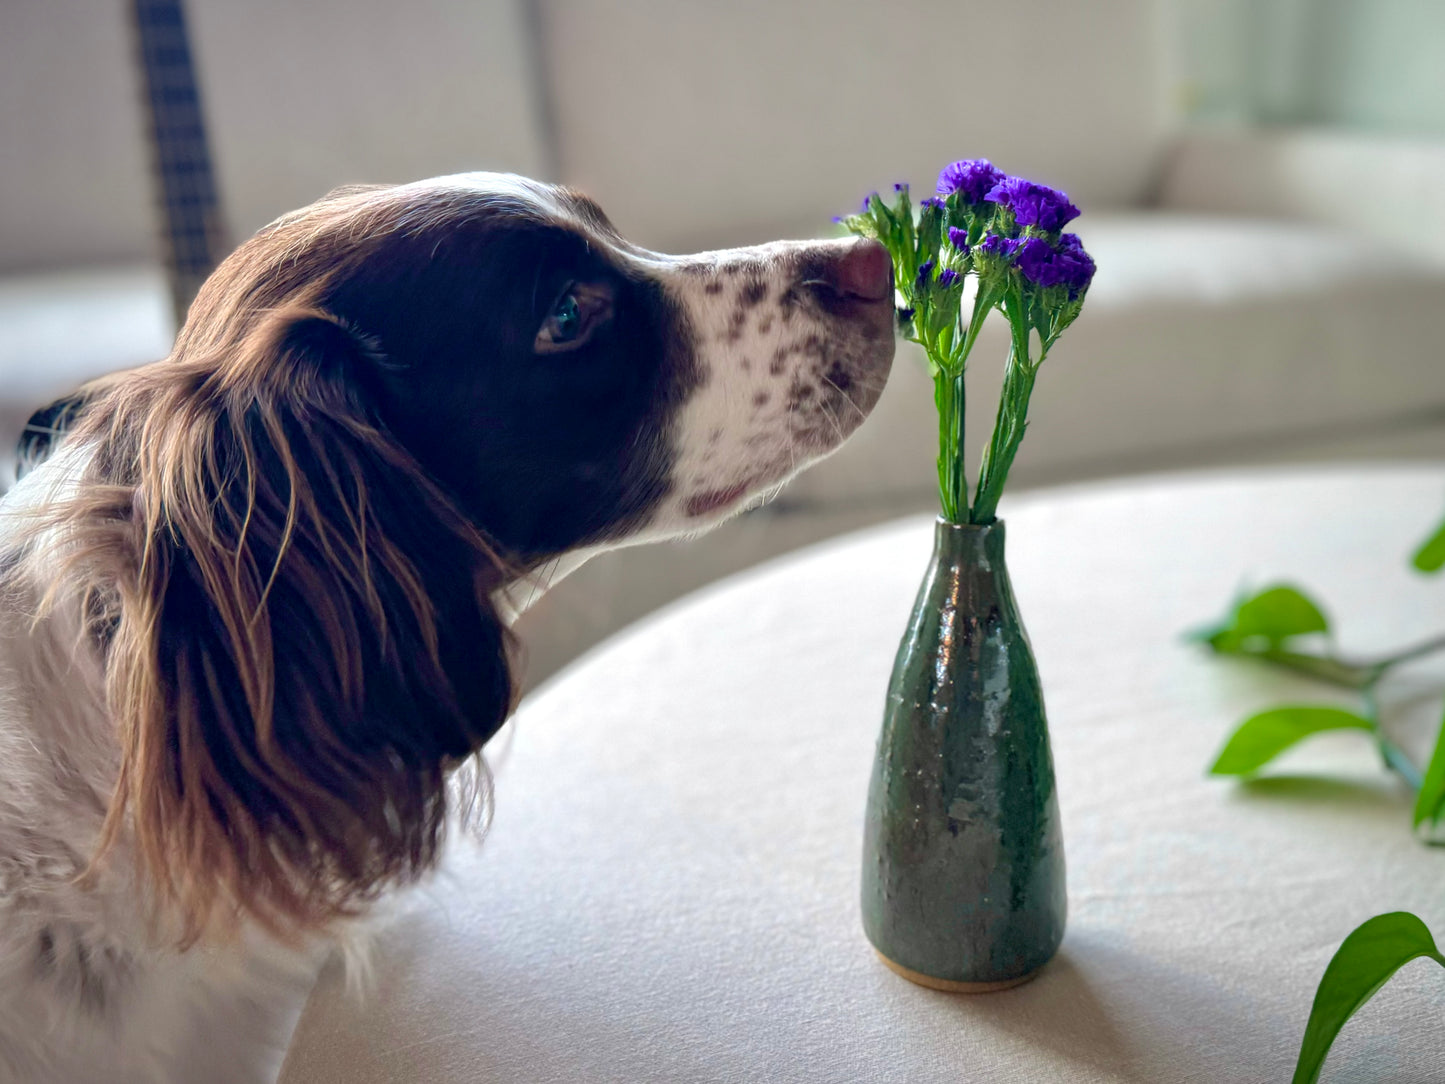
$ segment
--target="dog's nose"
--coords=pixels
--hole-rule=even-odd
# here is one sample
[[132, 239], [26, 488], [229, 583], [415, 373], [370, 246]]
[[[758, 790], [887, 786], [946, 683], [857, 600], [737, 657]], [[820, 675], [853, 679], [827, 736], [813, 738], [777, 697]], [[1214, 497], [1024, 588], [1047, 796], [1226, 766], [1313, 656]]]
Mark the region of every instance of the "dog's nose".
[[874, 239], [859, 239], [824, 271], [827, 281], [841, 295], [872, 301], [892, 300], [893, 295], [892, 262], [886, 248]]

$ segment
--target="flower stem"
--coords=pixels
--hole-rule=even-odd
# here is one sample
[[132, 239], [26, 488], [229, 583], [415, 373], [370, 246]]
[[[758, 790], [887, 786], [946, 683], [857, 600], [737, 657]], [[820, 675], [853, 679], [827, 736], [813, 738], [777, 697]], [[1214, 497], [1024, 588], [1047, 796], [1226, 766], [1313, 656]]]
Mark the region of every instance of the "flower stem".
[[951, 523], [962, 523], [967, 521], [968, 491], [965, 469], [964, 432], [965, 389], [963, 371], [952, 372], [940, 367], [935, 374], [935, 395], [939, 419], [939, 449], [938, 466], [940, 501], [944, 518]]
[[960, 343], [956, 339], [954, 326], [949, 327], [930, 358], [935, 369], [935, 400], [939, 417], [939, 445], [938, 470], [941, 508], [946, 521], [957, 524], [969, 522], [969, 493], [966, 470], [965, 416], [966, 399], [964, 378], [968, 359], [987, 315], [998, 300], [998, 296], [981, 288], [975, 296], [973, 309]]
[[994, 430], [980, 470], [980, 476], [970, 522], [977, 524], [987, 524], [994, 521], [998, 502], [1027, 425], [1027, 411], [1037, 369], [1029, 360], [1028, 328], [1022, 304], [1015, 291], [1011, 291], [1004, 310], [1011, 326], [1012, 341]]

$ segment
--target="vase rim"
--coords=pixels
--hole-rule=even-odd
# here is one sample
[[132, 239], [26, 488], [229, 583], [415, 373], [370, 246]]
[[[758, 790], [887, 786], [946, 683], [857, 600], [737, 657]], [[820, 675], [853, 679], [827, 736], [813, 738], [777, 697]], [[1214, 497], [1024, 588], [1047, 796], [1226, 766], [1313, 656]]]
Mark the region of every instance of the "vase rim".
[[935, 519], [935, 527], [964, 532], [975, 532], [982, 533], [1003, 528], [1005, 520], [997, 516], [992, 522], [985, 524], [963, 523], [954, 523], [941, 515], [937, 515]]

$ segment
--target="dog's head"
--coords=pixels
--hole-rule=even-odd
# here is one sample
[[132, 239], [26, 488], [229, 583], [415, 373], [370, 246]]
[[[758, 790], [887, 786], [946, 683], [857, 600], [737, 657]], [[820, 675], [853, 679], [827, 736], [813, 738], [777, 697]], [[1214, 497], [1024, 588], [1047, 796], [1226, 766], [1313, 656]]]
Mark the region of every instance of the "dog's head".
[[878, 400], [893, 353], [891, 264], [880, 245], [859, 240], [769, 245], [686, 257], [661, 256], [625, 242], [585, 196], [512, 176], [471, 174], [408, 185], [342, 190], [267, 227], [232, 254], [202, 288], [170, 357], [107, 386], [77, 439], [96, 445], [76, 568], [106, 569], [101, 592], [111, 697], [124, 749], [108, 840], [127, 836], [197, 931], [218, 907], [233, 907], [282, 928], [323, 921], [432, 862], [445, 809], [445, 775], [497, 731], [513, 703], [505, 631], [494, 610], [497, 592], [545, 562], [570, 552], [695, 532], [722, 520], [844, 441]]
[[217, 273], [198, 304], [191, 335], [235, 320], [234, 295], [298, 280], [267, 301], [279, 310], [299, 302], [349, 330], [357, 345], [343, 365], [366, 389], [379, 422], [501, 550], [524, 565], [580, 547], [693, 532], [711, 525], [837, 446], [859, 425], [880, 394], [893, 351], [891, 266], [881, 245], [863, 240], [778, 244], [679, 258], [648, 252], [622, 240], [596, 205], [578, 193], [513, 177], [473, 174], [390, 188], [344, 191], [265, 230]]

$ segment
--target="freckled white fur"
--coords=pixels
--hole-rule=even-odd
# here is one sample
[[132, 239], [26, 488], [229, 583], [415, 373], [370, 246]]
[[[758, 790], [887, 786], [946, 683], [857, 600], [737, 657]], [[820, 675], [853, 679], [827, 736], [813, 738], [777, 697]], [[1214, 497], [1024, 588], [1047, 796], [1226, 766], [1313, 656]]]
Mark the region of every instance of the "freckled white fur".
[[[857, 243], [853, 238], [830, 241], [784, 241], [681, 258], [660, 258], [653, 268], [689, 322], [702, 385], [685, 404], [676, 426], [675, 490], [642, 537], [648, 540], [698, 532], [719, 522], [767, 491], [777, 489], [803, 468], [835, 450], [856, 430], [876, 401], [889, 370], [857, 342], [856, 332], [810, 304], [802, 278], [809, 261], [836, 259]], [[688, 506], [698, 499], [735, 491], [737, 495], [702, 515]], [[848, 371], [854, 382], [848, 393], [831, 384], [826, 374], [835, 363]], [[797, 400], [798, 389], [806, 389], [807, 400]]]
[[[104, 702], [102, 662], [82, 631], [79, 601], [63, 597], [37, 621], [40, 601], [54, 581], [59, 539], [41, 535], [22, 557], [16, 545], [28, 511], [75, 487], [90, 454], [85, 446], [66, 446], [0, 501], [0, 1084], [261, 1084], [275, 1079], [295, 1018], [327, 953], [354, 950], [355, 930], [337, 930], [333, 939], [286, 946], [246, 928], [232, 944], [204, 943], [178, 953], [164, 928], [152, 928], [146, 890], [127, 860], [124, 839], [93, 883], [76, 883], [93, 854], [117, 773], [118, 749]], [[886, 358], [859, 363], [835, 326], [805, 303], [784, 318], [784, 297], [797, 289], [800, 258], [839, 250], [850, 242], [781, 243], [674, 260], [625, 246], [618, 261], [659, 279], [690, 325], [700, 384], [676, 422], [675, 490], [654, 518], [627, 542], [700, 531], [842, 442], [874, 402], [886, 372]], [[480, 186], [564, 212], [548, 188], [520, 179], [470, 173], [425, 184]], [[849, 395], [827, 393], [824, 369], [833, 362], [855, 366], [861, 406]], [[827, 410], [789, 406], [789, 390], [806, 385]], [[699, 515], [689, 502], [735, 488], [737, 495]], [[565, 555], [544, 579], [557, 578], [584, 560], [591, 550]], [[514, 611], [526, 608], [531, 580], [510, 592]], [[743, 306], [739, 292], [753, 282], [765, 289], [759, 300]]]

